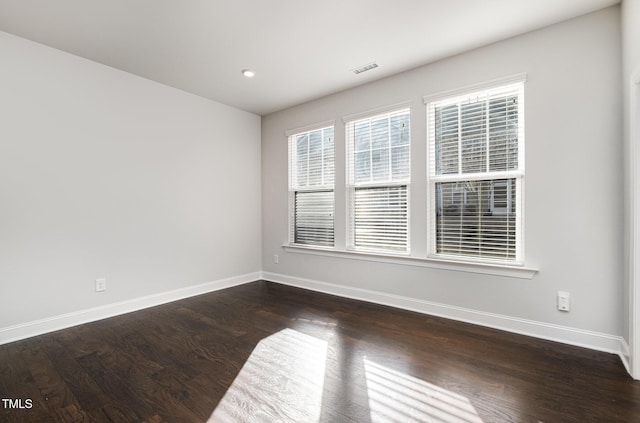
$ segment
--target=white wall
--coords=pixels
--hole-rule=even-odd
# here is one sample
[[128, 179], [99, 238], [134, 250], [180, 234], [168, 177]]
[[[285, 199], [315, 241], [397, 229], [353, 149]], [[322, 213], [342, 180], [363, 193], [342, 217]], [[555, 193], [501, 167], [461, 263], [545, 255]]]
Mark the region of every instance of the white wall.
[[[635, 357], [632, 361], [633, 373], [635, 377], [640, 379], [640, 319], [636, 317], [636, 324], [630, 323], [634, 316], [640, 316], [640, 276], [632, 271], [640, 265], [638, 261], [639, 254], [638, 245], [632, 245], [633, 234], [636, 233], [636, 243], [639, 239], [640, 229], [633, 224], [632, 216], [640, 213], [637, 207], [640, 196], [640, 186], [633, 176], [632, 169], [636, 169], [636, 179], [638, 166], [640, 166], [640, 149], [638, 145], [640, 139], [631, 137], [631, 111], [634, 109], [636, 116], [635, 126], [640, 125], [640, 86], [634, 86], [632, 79], [635, 73], [640, 71], [640, 15], [640, 0], [623, 0], [621, 7], [622, 29], [622, 52], [623, 74], [622, 82], [624, 117], [624, 148], [626, 160], [625, 165], [625, 177], [626, 185], [625, 208], [627, 212], [625, 218], [625, 282], [625, 296], [624, 319], [624, 336], [631, 344]], [[635, 89], [637, 106], [632, 108], [631, 103], [632, 98], [631, 91]]]
[[[13, 36], [0, 33], [0, 331], [39, 320], [175, 290], [183, 290], [197, 285], [259, 272], [261, 243], [260, 117]], [[94, 293], [94, 279], [107, 277], [107, 292]]]
[[[456, 56], [436, 63], [263, 117], [262, 123], [263, 175], [263, 240], [262, 263], [266, 277], [330, 291], [416, 305], [446, 315], [599, 348], [613, 350], [623, 331], [622, 313], [623, 303], [623, 200], [620, 18], [617, 6]], [[336, 151], [344, 151], [343, 116], [408, 100], [412, 106], [412, 255], [419, 256], [426, 254], [426, 222], [419, 217], [426, 214], [425, 173], [425, 111], [422, 96], [523, 72], [529, 74], [525, 90], [526, 113], [525, 264], [540, 270], [531, 280], [304, 254], [285, 251], [282, 247], [287, 241], [287, 147], [286, 130], [329, 120], [336, 119]], [[336, 236], [344, 246], [345, 227], [344, 204], [344, 159], [336, 160]], [[557, 312], [555, 295], [558, 290], [571, 291], [572, 312]], [[273, 254], [279, 254], [279, 264], [273, 264]]]
[[623, 69], [625, 74], [629, 74], [635, 70], [640, 64], [640, 26], [637, 24], [640, 17], [640, 1], [636, 0], [623, 0], [621, 5], [622, 27], [623, 59]]

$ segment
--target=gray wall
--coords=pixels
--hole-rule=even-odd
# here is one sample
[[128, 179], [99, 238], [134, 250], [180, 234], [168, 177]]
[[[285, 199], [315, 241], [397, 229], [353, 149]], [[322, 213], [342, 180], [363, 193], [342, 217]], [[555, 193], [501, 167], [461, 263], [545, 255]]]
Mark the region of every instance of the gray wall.
[[[0, 32], [0, 210], [0, 330], [16, 325], [214, 281], [260, 271], [261, 204], [260, 165], [260, 117], [13, 36]], [[107, 292], [94, 292], [94, 279], [107, 277]]]
[[[640, 165], [637, 161], [637, 152], [635, 164], [632, 162], [630, 146], [632, 141], [630, 134], [631, 119], [630, 121], [631, 103], [632, 74], [640, 69], [640, 24], [640, 1], [634, 0], [624, 0], [621, 6], [622, 28], [622, 43], [623, 49], [622, 53], [623, 73], [622, 83], [624, 118], [624, 144], [626, 161], [625, 162], [625, 182], [627, 180], [625, 202], [625, 210], [638, 213], [638, 210], [632, 210], [630, 202], [634, 195], [637, 199], [640, 192], [637, 187], [635, 193], [631, 192], [632, 186], [631, 165], [636, 166]], [[632, 295], [633, 291], [630, 285], [634, 282], [628, 270], [634, 265], [639, 253], [636, 251], [634, 257], [630, 257], [630, 237], [633, 231], [639, 231], [631, 225], [631, 214], [627, 213], [625, 220], [627, 230], [625, 230], [625, 271], [625, 280], [629, 282], [625, 284], [625, 297], [630, 301], [625, 301], [623, 314], [624, 318], [624, 338], [633, 343], [633, 347], [637, 350], [640, 339], [633, 340], [633, 335], [629, 332], [634, 329], [630, 326], [631, 309], [634, 299]], [[633, 363], [635, 377], [640, 377], [640, 363]], [[636, 124], [640, 124], [640, 119], [636, 117]], [[640, 357], [640, 352], [636, 351], [636, 357]], [[635, 307], [640, 307], [640, 304], [635, 304]], [[635, 324], [640, 326], [640, 320]], [[639, 148], [636, 140], [636, 149]], [[640, 310], [635, 310], [637, 315]], [[640, 334], [636, 327], [636, 333]], [[636, 113], [640, 112], [639, 108]]]
[[[263, 117], [262, 124], [263, 241], [262, 266], [268, 277], [285, 280], [308, 280], [310, 285], [329, 291], [381, 293], [390, 298], [399, 297], [479, 312], [487, 316], [495, 314], [520, 322], [535, 322], [549, 328], [559, 326], [620, 337], [623, 331], [623, 202], [621, 73], [620, 10], [617, 6], [430, 64], [420, 68]], [[531, 280], [326, 256], [317, 256], [286, 251], [282, 247], [287, 241], [287, 147], [286, 130], [332, 119], [336, 120], [336, 235], [339, 245], [344, 246], [345, 227], [344, 202], [344, 135], [343, 116], [410, 100], [412, 111], [412, 157], [411, 226], [412, 256], [419, 257], [426, 255], [426, 207], [425, 159], [426, 121], [423, 96], [522, 72], [529, 74], [525, 88], [526, 122], [525, 237], [526, 265], [540, 270]], [[572, 309], [568, 314], [556, 310], [557, 290], [571, 291]], [[273, 254], [279, 254], [279, 265], [273, 262]]]

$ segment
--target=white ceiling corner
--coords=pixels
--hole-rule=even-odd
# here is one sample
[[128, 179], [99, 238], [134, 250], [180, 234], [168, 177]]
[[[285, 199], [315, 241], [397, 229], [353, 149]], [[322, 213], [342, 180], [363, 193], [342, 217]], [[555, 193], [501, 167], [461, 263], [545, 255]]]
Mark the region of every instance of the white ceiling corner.
[[[254, 113], [263, 115], [332, 93], [391, 75], [449, 56], [617, 4], [618, 0], [306, 0], [0, 0], [0, 30]], [[358, 75], [353, 74], [353, 69], [375, 61], [380, 67]], [[249, 67], [258, 73], [252, 80], [244, 78], [240, 71]]]

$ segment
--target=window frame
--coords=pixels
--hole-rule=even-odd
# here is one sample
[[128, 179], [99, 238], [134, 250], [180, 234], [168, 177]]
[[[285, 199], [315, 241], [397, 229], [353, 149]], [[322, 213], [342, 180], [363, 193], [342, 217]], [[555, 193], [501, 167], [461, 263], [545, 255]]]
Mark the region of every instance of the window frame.
[[[431, 259], [473, 263], [494, 264], [510, 266], [523, 266], [525, 261], [524, 257], [524, 214], [525, 140], [525, 104], [524, 97], [525, 93], [526, 73], [515, 75], [440, 93], [424, 96], [423, 101], [426, 107], [426, 146], [427, 154], [426, 169], [427, 191], [427, 257]], [[480, 94], [489, 95], [494, 92], [498, 92], [512, 86], [518, 86], [518, 143], [517, 147], [518, 165], [516, 169], [492, 171], [488, 167], [483, 171], [471, 173], [462, 173], [461, 161], [458, 165], [457, 173], [436, 174], [435, 129], [435, 105], [450, 104], [463, 104], [457, 98], [467, 98]], [[492, 187], [490, 201], [493, 208], [493, 184], [500, 180], [507, 180], [507, 187], [513, 179], [515, 186], [515, 259], [502, 259], [464, 254], [438, 253], [437, 248], [437, 200], [436, 187], [438, 183], [455, 182], [469, 182], [488, 181]], [[510, 210], [499, 210], [496, 214], [506, 216]], [[461, 157], [461, 152], [456, 153]]]
[[[289, 130], [284, 133], [287, 138], [288, 160], [288, 245], [308, 248], [329, 249], [333, 249], [336, 243], [335, 230], [335, 159], [336, 155], [335, 132], [335, 121], [331, 120]], [[323, 131], [330, 128], [333, 130], [333, 183], [302, 187], [295, 183], [297, 176], [297, 166], [297, 154], [296, 143], [299, 136], [306, 134], [310, 136], [314, 132]], [[332, 221], [331, 227], [333, 242], [331, 245], [327, 245], [311, 243], [302, 243], [296, 242], [296, 199], [298, 193], [320, 193], [323, 192], [331, 192], [333, 200], [331, 213]], [[322, 154], [322, 161], [325, 162], [324, 152]], [[324, 179], [324, 167], [321, 174]]]
[[[346, 214], [346, 248], [347, 252], [399, 256], [409, 256], [411, 252], [411, 218], [410, 214], [411, 180], [411, 152], [412, 148], [411, 141], [412, 136], [411, 131], [412, 110], [410, 102], [405, 102], [342, 117], [345, 125], [345, 157], [346, 176], [345, 180], [346, 194], [345, 210]], [[390, 120], [393, 115], [408, 113], [408, 138], [407, 145], [408, 153], [407, 176], [403, 178], [394, 180], [393, 173], [391, 134], [389, 133], [388, 145], [389, 157], [389, 176], [387, 180], [379, 181], [373, 180], [373, 161], [370, 162], [371, 177], [369, 182], [356, 182], [355, 165], [356, 140], [354, 132], [356, 124], [386, 117]], [[362, 246], [356, 245], [356, 192], [360, 190], [389, 188], [393, 189], [388, 194], [393, 195], [394, 188], [404, 187], [406, 194], [405, 200], [406, 238], [406, 243], [403, 249], [381, 248]], [[375, 148], [371, 145], [368, 151], [373, 152]]]

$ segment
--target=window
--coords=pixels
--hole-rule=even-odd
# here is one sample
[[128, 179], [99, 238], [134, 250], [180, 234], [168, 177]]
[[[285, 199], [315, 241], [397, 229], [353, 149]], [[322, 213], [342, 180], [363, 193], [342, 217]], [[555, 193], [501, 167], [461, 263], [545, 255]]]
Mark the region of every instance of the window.
[[348, 248], [355, 250], [391, 252], [408, 252], [408, 219], [410, 168], [410, 109], [404, 109], [388, 113], [346, 122], [348, 153], [347, 161], [348, 173], [347, 187], [348, 195]]
[[425, 98], [427, 105], [429, 170], [428, 174], [430, 206], [430, 251], [432, 255], [455, 258], [468, 258], [494, 261], [523, 262], [522, 231], [522, 202], [524, 167], [524, 120], [523, 115], [524, 77], [519, 77], [497, 88], [479, 89], [467, 93]]
[[315, 130], [293, 134], [289, 136], [289, 197], [290, 243], [326, 247], [332, 247], [334, 243], [334, 127], [330, 126]]

